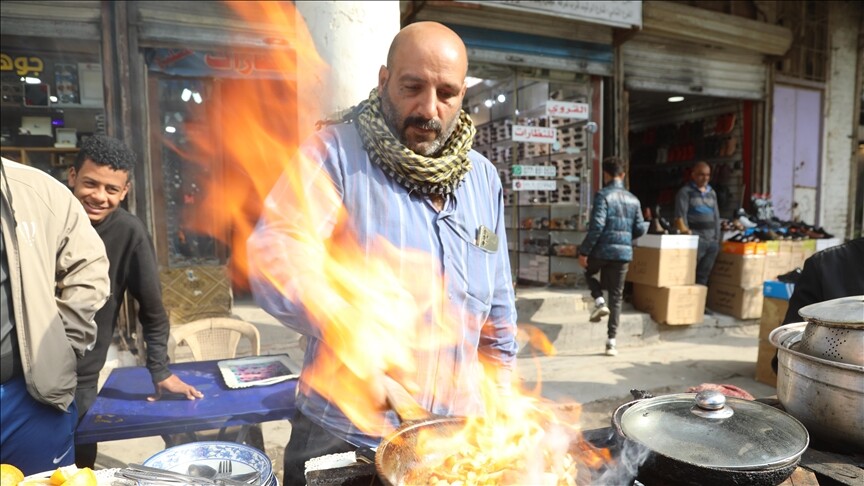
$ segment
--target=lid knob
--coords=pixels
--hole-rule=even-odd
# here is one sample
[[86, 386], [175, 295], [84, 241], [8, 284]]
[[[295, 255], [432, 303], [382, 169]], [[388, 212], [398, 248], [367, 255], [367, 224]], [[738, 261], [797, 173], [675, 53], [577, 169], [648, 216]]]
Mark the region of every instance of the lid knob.
[[692, 413], [701, 417], [715, 419], [721, 419], [731, 417], [734, 413], [731, 407], [726, 406], [726, 398], [721, 392], [714, 390], [707, 390], [698, 393], [694, 399], [695, 405], [690, 409]]
[[725, 406], [726, 398], [721, 392], [714, 390], [705, 390], [698, 393], [695, 398], [696, 404], [701, 408], [707, 410], [720, 410]]

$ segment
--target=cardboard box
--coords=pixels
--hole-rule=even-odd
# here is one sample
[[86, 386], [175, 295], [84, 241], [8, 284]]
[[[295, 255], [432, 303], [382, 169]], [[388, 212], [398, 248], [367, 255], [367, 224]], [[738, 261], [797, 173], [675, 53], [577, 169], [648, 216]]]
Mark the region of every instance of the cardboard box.
[[780, 240], [778, 244], [778, 252], [781, 253], [791, 253], [792, 251], [792, 241], [790, 240]]
[[707, 293], [707, 287], [700, 285], [686, 285], [666, 287], [656, 287], [640, 284], [633, 284], [633, 304], [636, 309], [649, 313], [656, 322], [671, 325], [684, 325], [701, 323], [704, 318], [704, 310]]
[[767, 246], [765, 242], [742, 242], [724, 241], [722, 244], [722, 252], [743, 255], [765, 255], [767, 250]]
[[788, 301], [794, 290], [794, 283], [786, 283], [774, 280], [768, 280], [763, 283], [763, 296], [767, 298], [779, 299], [781, 300]]
[[635, 246], [650, 248], [673, 249], [698, 249], [698, 235], [645, 235], [633, 241]]
[[779, 327], [782, 323], [788, 308], [788, 300], [765, 297], [763, 301], [762, 313], [760, 319], [760, 324], [759, 341], [755, 375], [755, 379], [760, 382], [776, 387], [777, 376], [771, 366], [771, 362], [776, 354], [776, 348], [772, 345], [768, 339], [770, 332]]
[[749, 288], [744, 288], [730, 285], [715, 283], [711, 283], [708, 288], [707, 304], [709, 308], [718, 312], [740, 319], [755, 319], [761, 317], [763, 301], [762, 287], [760, 286]]
[[791, 261], [790, 258], [791, 254], [786, 253], [782, 254], [778, 253], [766, 254], [764, 262], [763, 276], [763, 280], [776, 280], [778, 276], [788, 272], [793, 268], [789, 266]]
[[776, 348], [767, 340], [759, 340], [755, 374], [754, 378], [757, 381], [775, 387], [777, 386], [777, 376], [772, 367], [771, 363], [776, 354]]
[[779, 253], [779, 240], [773, 240], [764, 242], [765, 243], [766, 255], [773, 255]]
[[709, 278], [709, 283], [715, 283], [723, 284], [745, 288], [760, 287], [763, 281], [764, 266], [766, 257], [763, 255], [740, 255], [720, 252], [718, 255]]
[[788, 309], [788, 300], [766, 297], [763, 300], [762, 312], [760, 318], [760, 326], [759, 339], [767, 342], [769, 333], [781, 325]]
[[626, 281], [658, 287], [666, 287], [680, 285], [691, 285], [695, 283], [697, 249], [666, 249], [639, 247], [633, 247], [633, 260], [629, 265]]

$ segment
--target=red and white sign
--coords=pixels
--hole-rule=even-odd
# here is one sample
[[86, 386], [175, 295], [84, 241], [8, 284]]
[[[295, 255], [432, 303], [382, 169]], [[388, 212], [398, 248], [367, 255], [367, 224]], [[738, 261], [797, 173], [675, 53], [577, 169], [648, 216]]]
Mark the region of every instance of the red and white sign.
[[589, 105], [585, 103], [568, 102], [552, 100], [548, 100], [546, 103], [546, 113], [548, 116], [583, 120], [587, 120], [589, 117]]
[[557, 137], [557, 132], [556, 128], [546, 127], [529, 126], [517, 125], [512, 126], [512, 141], [517, 142], [544, 143], [550, 144], [555, 142]]

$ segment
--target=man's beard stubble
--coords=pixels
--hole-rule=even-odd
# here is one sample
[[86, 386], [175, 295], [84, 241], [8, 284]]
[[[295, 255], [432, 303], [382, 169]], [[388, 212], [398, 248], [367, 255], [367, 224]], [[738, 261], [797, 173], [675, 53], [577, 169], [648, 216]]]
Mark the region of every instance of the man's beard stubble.
[[[413, 116], [400, 120], [399, 115], [389, 97], [386, 84], [380, 96], [382, 113], [385, 122], [392, 132], [399, 140], [404, 145], [417, 154], [428, 157], [434, 157], [439, 153], [455, 129], [459, 117], [455, 116], [448, 127], [442, 127], [440, 121]], [[409, 145], [406, 133], [411, 125], [426, 130], [435, 130], [436, 138], [428, 142], [421, 142], [422, 147], [418, 144]]]

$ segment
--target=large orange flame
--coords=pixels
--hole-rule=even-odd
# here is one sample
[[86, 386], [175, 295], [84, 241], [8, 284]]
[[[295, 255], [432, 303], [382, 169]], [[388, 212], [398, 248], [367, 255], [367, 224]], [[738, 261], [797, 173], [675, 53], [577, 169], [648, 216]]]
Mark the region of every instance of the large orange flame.
[[[391, 433], [380, 420], [385, 391], [379, 380], [384, 373], [398, 378], [407, 389], [417, 391], [411, 379], [416, 357], [444, 346], [459, 346], [450, 330], [456, 326], [443, 291], [445, 284], [432, 255], [396, 249], [382, 238], [369, 247], [357, 241], [336, 189], [318, 167], [298, 151], [297, 113], [317, 110], [312, 99], [297, 92], [293, 76], [319, 76], [327, 67], [318, 57], [308, 31], [294, 19], [296, 12], [290, 2], [230, 2], [231, 7], [244, 19], [260, 23], [262, 17], [283, 30], [275, 36], [290, 40], [291, 49], [273, 51], [271, 61], [279, 71], [289, 74], [284, 81], [261, 81], [221, 84], [219, 141], [191, 131], [193, 149], [182, 156], [206, 165], [222, 156], [229, 168], [223, 181], [204, 190], [208, 217], [185, 222], [195, 228], [232, 236], [229, 242], [238, 263], [239, 275], [245, 277], [245, 243], [274, 183], [281, 176], [289, 205], [278, 210], [291, 213], [295, 241], [302, 241], [302, 247], [291, 246], [292, 269], [262, 265], [256, 269], [295, 302], [301, 302], [320, 331], [322, 344], [315, 362], [304, 370], [304, 383], [338, 406], [359, 429], [371, 434]], [[482, 419], [470, 418], [464, 432], [452, 438], [431, 437], [418, 448], [441, 447], [456, 451], [458, 444], [474, 443], [492, 463], [505, 465], [509, 472], [500, 481], [539, 484], [569, 484], [575, 475], [574, 462], [590, 462], [593, 467], [606, 459], [589, 448], [576, 460], [570, 455], [578, 441], [578, 419], [573, 416], [562, 418], [553, 404], [541, 398], [538, 390], [525, 391], [516, 386], [502, 391], [491, 377], [480, 377], [485, 413]], [[541, 331], [525, 326], [525, 338], [548, 355], [555, 351]], [[320, 235], [323, 221], [332, 221], [332, 233]], [[437, 331], [433, 339], [428, 332], [430, 317]], [[269, 252], [287, 254], [289, 250], [275, 246]]]

